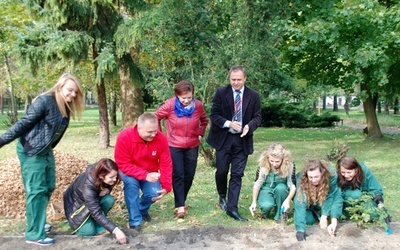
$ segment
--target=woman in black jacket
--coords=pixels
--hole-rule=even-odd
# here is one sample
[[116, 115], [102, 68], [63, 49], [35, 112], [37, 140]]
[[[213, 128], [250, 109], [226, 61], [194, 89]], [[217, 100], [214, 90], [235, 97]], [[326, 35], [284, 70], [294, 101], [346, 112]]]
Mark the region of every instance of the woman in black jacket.
[[118, 173], [118, 168], [116, 164], [112, 159], [104, 158], [97, 163], [88, 166], [85, 172], [77, 177], [64, 193], [64, 206], [65, 214], [70, 225], [74, 231], [72, 232], [84, 236], [93, 236], [106, 230], [114, 234], [119, 243], [126, 244], [126, 235], [112, 222], [106, 216], [113, 206], [115, 201], [114, 197], [110, 195], [112, 188], [120, 182], [120, 177]]
[[52, 245], [55, 241], [54, 239], [47, 237], [45, 230], [46, 216], [46, 207], [55, 188], [56, 175], [55, 164], [53, 149], [59, 142], [67, 129], [71, 115], [74, 119], [76, 114], [80, 120], [84, 108], [82, 88], [77, 78], [70, 73], [64, 73], [60, 77], [55, 85], [48, 91], [38, 96], [29, 107], [24, 116], [9, 128], [4, 134], [0, 136], [0, 148], [18, 138], [17, 149], [17, 153], [21, 167], [21, 174], [25, 192], [26, 204], [26, 216], [27, 226], [25, 232], [26, 243], [41, 245]]

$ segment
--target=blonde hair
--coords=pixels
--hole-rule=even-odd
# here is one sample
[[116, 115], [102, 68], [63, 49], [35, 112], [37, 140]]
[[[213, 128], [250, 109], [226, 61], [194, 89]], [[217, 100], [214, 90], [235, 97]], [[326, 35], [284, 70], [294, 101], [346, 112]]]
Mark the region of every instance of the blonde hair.
[[269, 160], [270, 157], [274, 157], [282, 159], [282, 161], [281, 166], [277, 169], [280, 176], [280, 177], [284, 178], [290, 175], [291, 175], [291, 154], [289, 150], [288, 150], [282, 145], [278, 143], [274, 143], [269, 146], [261, 155], [259, 159], [259, 166], [260, 168], [264, 168], [266, 173], [267, 173], [271, 170], [271, 166]]
[[[68, 117], [67, 108], [68, 108], [71, 117], [75, 120], [75, 110], [79, 120], [81, 120], [84, 108], [84, 104], [83, 100], [84, 96], [83, 91], [81, 85], [79, 81], [75, 76], [70, 73], [63, 73], [59, 78], [56, 84], [52, 88], [45, 92], [40, 95], [46, 95], [50, 94], [55, 96], [56, 102], [59, 109], [63, 117]], [[70, 103], [66, 102], [61, 93], [62, 88], [68, 80], [74, 81], [77, 87], [78, 91], [75, 96]]]
[[[306, 196], [308, 206], [313, 205], [318, 205], [316, 204], [322, 205], [326, 198], [329, 191], [329, 185], [331, 174], [328, 168], [329, 164], [327, 161], [321, 160], [308, 160], [303, 170], [300, 181], [300, 192]], [[321, 173], [321, 179], [318, 186], [314, 186], [308, 179], [308, 172], [316, 170], [319, 169]]]

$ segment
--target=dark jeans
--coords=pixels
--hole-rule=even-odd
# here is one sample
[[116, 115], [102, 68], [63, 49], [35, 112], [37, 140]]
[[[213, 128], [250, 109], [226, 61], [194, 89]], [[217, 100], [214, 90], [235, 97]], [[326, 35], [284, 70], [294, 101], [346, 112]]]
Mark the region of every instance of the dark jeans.
[[198, 152], [198, 147], [195, 148], [185, 149], [173, 147], [170, 147], [171, 156], [173, 164], [173, 187], [175, 202], [175, 208], [185, 206], [185, 202], [187, 198], [188, 193], [192, 185], [197, 166]]

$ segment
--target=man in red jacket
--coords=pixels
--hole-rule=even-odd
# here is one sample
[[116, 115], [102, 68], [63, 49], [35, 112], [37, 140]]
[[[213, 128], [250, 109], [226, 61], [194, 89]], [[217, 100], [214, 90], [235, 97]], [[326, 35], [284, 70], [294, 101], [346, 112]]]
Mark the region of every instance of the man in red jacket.
[[[160, 199], [172, 189], [172, 164], [167, 139], [162, 133], [158, 131], [158, 118], [152, 113], [144, 113], [139, 116], [137, 125], [133, 127], [127, 128], [120, 132], [117, 138], [114, 155], [116, 163], [118, 164], [120, 174], [124, 184], [124, 193], [125, 201], [129, 215], [129, 227], [139, 232], [141, 228], [142, 221], [151, 221], [148, 211], [152, 203]], [[143, 192], [140, 197], [140, 190]]]

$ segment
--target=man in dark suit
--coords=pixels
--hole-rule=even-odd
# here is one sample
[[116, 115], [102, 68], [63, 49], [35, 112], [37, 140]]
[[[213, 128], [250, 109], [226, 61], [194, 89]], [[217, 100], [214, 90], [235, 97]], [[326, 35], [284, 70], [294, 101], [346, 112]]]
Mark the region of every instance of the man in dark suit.
[[[238, 212], [238, 203], [244, 172], [249, 154], [253, 154], [253, 133], [261, 124], [261, 103], [259, 93], [245, 86], [247, 75], [244, 67], [240, 66], [234, 66], [229, 70], [230, 85], [223, 87], [219, 87], [214, 95], [210, 118], [212, 125], [207, 140], [210, 146], [216, 149], [216, 172], [215, 176], [217, 189], [219, 196], [219, 204], [222, 210], [226, 211], [227, 215], [239, 221], [247, 221], [247, 219], [241, 216]], [[229, 167], [231, 172], [230, 178], [228, 187], [228, 179]]]

